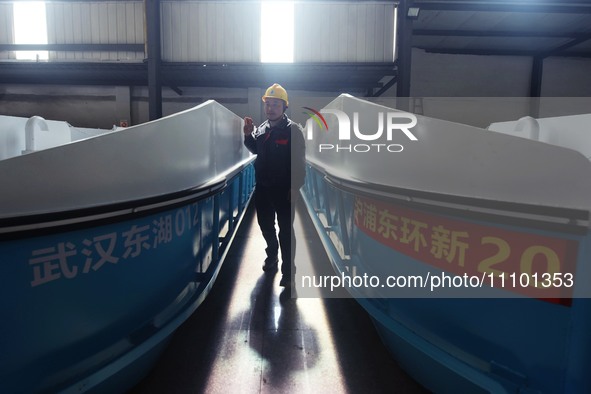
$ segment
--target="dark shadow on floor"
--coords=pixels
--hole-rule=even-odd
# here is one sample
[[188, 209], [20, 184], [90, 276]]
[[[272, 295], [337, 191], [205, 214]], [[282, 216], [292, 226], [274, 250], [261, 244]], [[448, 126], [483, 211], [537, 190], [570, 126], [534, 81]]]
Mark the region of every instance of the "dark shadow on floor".
[[[327, 316], [331, 329], [341, 369], [347, 385], [351, 393], [404, 393], [408, 394], [421, 393], [429, 393], [429, 391], [421, 386], [400, 367], [382, 342], [367, 312], [352, 298], [324, 298], [323, 300]], [[297, 205], [297, 213], [310, 250], [315, 275], [335, 275], [335, 272], [321, 242], [318, 237], [313, 223], [303, 203]]]
[[241, 257], [245, 252], [246, 238], [256, 223], [253, 206], [250, 206], [245, 213], [241, 226], [237, 231], [235, 238], [221, 269], [217, 279], [210, 293], [192, 316], [175, 332], [169, 345], [157, 363], [147, 377], [131, 390], [127, 394], [171, 394], [200, 393], [207, 383], [219, 349], [220, 333], [224, 331], [225, 316], [223, 312], [227, 310], [232, 298], [232, 289], [236, 282], [236, 276], [240, 265]]
[[[276, 276], [263, 274], [258, 257], [249, 249], [260, 234], [253, 210], [251, 206], [247, 211], [212, 291], [200, 307], [175, 333], [169, 345], [149, 375], [127, 394], [169, 394], [202, 393], [213, 384], [216, 392], [236, 392], [236, 384], [242, 393], [279, 392], [286, 393], [299, 392], [289, 387], [302, 387], [300, 380], [307, 369], [311, 371], [324, 352], [334, 352], [338, 365], [330, 369], [339, 372], [347, 393], [426, 393], [424, 389], [403, 372], [381, 342], [368, 316], [355, 300], [343, 298], [319, 300], [320, 310], [325, 310], [332, 349], [323, 348], [324, 343], [317, 343], [318, 333], [302, 317], [305, 311], [300, 308], [309, 303], [279, 295]], [[298, 207], [302, 227], [298, 242], [306, 242], [314, 251], [315, 256], [325, 256], [314, 260], [317, 272], [334, 273], [306, 211]], [[228, 363], [231, 374], [234, 368], [243, 370], [242, 375], [215, 377], [216, 363]], [[228, 320], [228, 312], [237, 300], [242, 310], [233, 312], [241, 321]], [[228, 379], [234, 379], [234, 386], [229, 386]]]

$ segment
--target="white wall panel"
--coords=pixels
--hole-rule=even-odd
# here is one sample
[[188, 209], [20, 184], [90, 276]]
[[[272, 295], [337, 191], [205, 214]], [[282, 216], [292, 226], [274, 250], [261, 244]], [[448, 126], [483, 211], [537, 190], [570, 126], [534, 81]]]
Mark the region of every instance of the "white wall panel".
[[295, 3], [295, 46], [295, 62], [393, 62], [394, 16], [394, 3], [367, 2], [360, 3], [314, 2]]
[[[260, 62], [260, 1], [172, 1], [162, 1], [162, 57], [164, 61], [180, 62]], [[353, 3], [345, 2], [295, 2], [295, 24], [294, 61], [299, 62], [391, 62], [393, 57], [394, 4], [378, 2]], [[119, 44], [144, 42], [144, 14], [142, 1], [54, 1], [46, 3], [48, 32], [48, 44]], [[49, 53], [50, 60], [142, 61], [145, 57], [143, 52], [75, 52], [53, 51]], [[0, 4], [0, 42], [12, 43], [12, 4]], [[281, 34], [281, 22], [278, 20], [278, 34]], [[2, 52], [0, 58], [7, 58], [8, 52]]]
[[[142, 44], [144, 40], [144, 24], [143, 3], [139, 2], [113, 1], [106, 1], [95, 2], [89, 1], [69, 2], [50, 2], [46, 3], [48, 37], [48, 44]], [[53, 51], [49, 54], [50, 60], [129, 60], [138, 61], [143, 60], [144, 56], [143, 52], [75, 52]]]
[[164, 61], [181, 62], [258, 62], [260, 58], [260, 3], [251, 1], [234, 2], [228, 1], [164, 1], [162, 5], [162, 57]]
[[[13, 12], [13, 7], [12, 3], [0, 3], [0, 43], [5, 44], [14, 44], [14, 35]], [[15, 53], [12, 51], [0, 51], [0, 59], [15, 59]]]

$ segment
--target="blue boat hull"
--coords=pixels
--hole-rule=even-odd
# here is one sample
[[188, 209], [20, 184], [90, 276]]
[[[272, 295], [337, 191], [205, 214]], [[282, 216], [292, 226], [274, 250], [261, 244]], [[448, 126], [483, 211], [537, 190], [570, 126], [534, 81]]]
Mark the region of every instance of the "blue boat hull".
[[94, 212], [87, 210], [79, 213], [83, 218], [70, 215], [67, 219], [35, 228], [34, 223], [12, 224], [15, 230], [0, 236], [0, 269], [3, 324], [0, 329], [0, 392], [9, 393], [47, 392], [76, 392], [98, 389], [121, 392], [137, 382], [150, 366], [172, 333], [201, 303], [212, 287], [254, 189], [254, 169], [248, 162], [226, 179], [182, 193], [147, 201], [133, 202]]
[[[591, 363], [591, 303], [584, 288], [587, 284], [580, 280], [572, 291], [547, 293], [528, 285], [510, 292], [506, 289], [484, 296], [455, 293], [439, 293], [421, 289], [415, 292], [380, 293], [383, 289], [365, 289], [353, 286], [348, 290], [368, 312], [384, 342], [401, 365], [427, 388], [435, 392], [457, 392], [584, 393], [591, 392], [591, 378], [587, 371]], [[372, 190], [361, 182], [358, 190], [349, 182], [342, 182], [320, 168], [309, 166], [303, 197], [337, 275], [367, 274], [382, 278], [386, 275], [460, 274], [458, 267], [459, 256], [443, 255], [437, 260], [433, 240], [410, 247], [400, 242], [402, 234], [398, 227], [395, 239], [378, 226], [371, 228], [372, 223], [362, 207], [369, 206], [399, 219], [403, 217], [426, 223], [429, 230], [453, 225], [458, 231], [473, 232], [500, 239], [504, 236], [511, 251], [503, 263], [493, 267], [507, 272], [525, 270], [529, 250], [543, 251], [556, 256], [563, 270], [571, 270], [575, 278], [587, 277], [591, 238], [585, 228], [550, 226], [539, 228], [522, 220], [519, 225], [493, 214], [480, 216], [440, 206], [435, 210], [425, 204], [414, 204], [387, 197], [386, 189]], [[461, 270], [471, 273], [472, 256], [483, 251], [479, 243], [466, 242]], [[499, 256], [494, 250], [485, 257]]]

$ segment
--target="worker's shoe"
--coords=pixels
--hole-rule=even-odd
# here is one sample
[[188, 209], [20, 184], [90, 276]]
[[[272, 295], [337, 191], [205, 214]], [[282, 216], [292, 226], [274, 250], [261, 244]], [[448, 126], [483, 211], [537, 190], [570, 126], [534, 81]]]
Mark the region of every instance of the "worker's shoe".
[[296, 302], [295, 301], [298, 297], [298, 295], [295, 287], [285, 287], [281, 292], [279, 296], [279, 300], [281, 304], [285, 306], [290, 304], [288, 303], [292, 302]]
[[274, 257], [267, 257], [262, 268], [264, 272], [273, 272], [277, 271], [278, 265], [278, 257], [276, 256]]
[[284, 275], [281, 280], [279, 284], [281, 286], [286, 288], [287, 289], [294, 287], [294, 282], [295, 282], [294, 278], [289, 277]]

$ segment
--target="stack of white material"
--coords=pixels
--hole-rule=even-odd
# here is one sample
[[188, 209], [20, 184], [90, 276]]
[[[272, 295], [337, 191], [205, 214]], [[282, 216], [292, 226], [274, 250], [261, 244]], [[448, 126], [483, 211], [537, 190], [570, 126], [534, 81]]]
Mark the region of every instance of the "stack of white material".
[[[54, 132], [53, 123], [46, 121], [49, 131], [36, 126], [34, 135], [55, 134], [49, 146], [41, 145], [46, 149], [38, 150], [37, 140], [32, 154], [20, 154], [25, 148], [23, 141], [15, 142], [11, 151], [14, 155], [0, 162], [0, 178], [2, 185], [0, 196], [0, 219], [34, 214], [53, 213], [125, 202], [130, 202], [187, 191], [224, 177], [249, 160], [251, 156], [242, 143], [242, 119], [215, 101], [210, 100], [194, 108], [150, 122], [79, 140], [74, 140], [84, 134], [79, 130], [73, 134], [66, 122], [56, 122], [62, 128]], [[24, 134], [21, 124], [19, 135]]]
[[60, 146], [75, 141], [107, 133], [114, 130], [78, 128], [74, 127], [63, 121], [47, 120], [38, 116], [27, 118], [0, 115], [0, 160], [4, 160], [17, 156]]
[[587, 158], [591, 160], [591, 114], [584, 114], [580, 115], [566, 116], [535, 119], [531, 117], [525, 117], [515, 121], [493, 123], [488, 128], [489, 130], [548, 143], [554, 145], [571, 149], [579, 152]]

